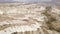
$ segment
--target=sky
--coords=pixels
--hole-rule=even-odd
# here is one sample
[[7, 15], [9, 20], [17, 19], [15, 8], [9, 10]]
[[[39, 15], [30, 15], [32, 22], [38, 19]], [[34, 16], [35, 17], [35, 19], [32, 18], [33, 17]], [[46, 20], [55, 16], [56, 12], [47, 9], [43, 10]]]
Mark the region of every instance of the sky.
[[51, 2], [53, 0], [0, 0], [0, 2], [12, 2], [16, 1], [21, 2]]

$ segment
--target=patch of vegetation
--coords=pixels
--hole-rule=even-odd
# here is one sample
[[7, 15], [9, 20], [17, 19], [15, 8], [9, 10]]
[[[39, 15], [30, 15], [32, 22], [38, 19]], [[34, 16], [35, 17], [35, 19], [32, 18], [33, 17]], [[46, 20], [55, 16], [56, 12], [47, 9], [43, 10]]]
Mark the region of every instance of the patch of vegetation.
[[46, 6], [46, 9], [44, 13], [43, 14], [47, 16], [52, 16], [47, 12], [50, 12], [52, 8], [50, 7], [52, 6], [48, 6], [47, 8]]
[[13, 32], [15, 33], [11, 33], [13, 34], [17, 34], [17, 32]]
[[48, 20], [46, 23], [48, 27], [50, 30], [54, 30], [58, 32], [60, 31], [60, 29], [58, 29], [58, 30], [51, 26], [53, 26], [51, 23], [55, 21], [58, 21], [50, 15], [52, 14], [48, 12], [52, 11], [51, 10], [52, 8], [53, 7], [49, 6], [47, 7], [46, 8], [46, 9], [44, 13], [43, 14], [47, 16]]
[[52, 22], [57, 20], [56, 19], [52, 17], [50, 13], [48, 12], [51, 12], [52, 7], [51, 6], [47, 6], [49, 7], [46, 7], [46, 9], [44, 13], [43, 14], [47, 16], [48, 20], [48, 22]]
[[56, 30], [58, 32], [60, 32], [60, 28], [56, 29], [53, 30]]

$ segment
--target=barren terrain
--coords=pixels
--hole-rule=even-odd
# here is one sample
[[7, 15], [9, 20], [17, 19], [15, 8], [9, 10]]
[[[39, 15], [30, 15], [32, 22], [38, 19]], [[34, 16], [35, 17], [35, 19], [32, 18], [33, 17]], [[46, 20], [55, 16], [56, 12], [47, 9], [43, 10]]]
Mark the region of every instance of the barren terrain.
[[60, 34], [60, 9], [56, 7], [49, 6], [45, 6], [40, 4], [36, 4], [32, 3], [33, 4], [25, 3], [2, 3], [4, 4], [0, 4], [0, 34]]

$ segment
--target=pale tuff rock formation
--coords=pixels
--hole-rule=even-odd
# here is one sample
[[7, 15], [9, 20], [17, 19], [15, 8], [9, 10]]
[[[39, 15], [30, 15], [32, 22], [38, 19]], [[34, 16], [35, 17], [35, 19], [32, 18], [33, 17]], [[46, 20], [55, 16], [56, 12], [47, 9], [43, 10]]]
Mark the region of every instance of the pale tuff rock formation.
[[[28, 3], [10, 3], [10, 4], [9, 3], [6, 3], [6, 4], [0, 4], [1, 7], [0, 7], [0, 34], [60, 34], [58, 31], [60, 31], [59, 28], [60, 28], [59, 23], [60, 21], [56, 21], [53, 18], [55, 18], [55, 17], [57, 18], [56, 16], [54, 16], [55, 14], [53, 15], [53, 12], [55, 10], [51, 9], [51, 7], [45, 7], [45, 6], [41, 6], [40, 4], [28, 4]], [[51, 30], [50, 28], [55, 28]], [[51, 16], [52, 16], [52, 20], [51, 20]], [[46, 12], [47, 10], [48, 12]], [[50, 15], [49, 17], [48, 15]], [[53, 22], [52, 20], [54, 20]], [[53, 24], [52, 26], [51, 24]], [[57, 15], [58, 13], [56, 14]], [[51, 9], [51, 10], [50, 9]], [[50, 12], [49, 12], [50, 11]], [[56, 23], [55, 22], [56, 22]], [[48, 24], [47, 23], [48, 23]], [[55, 24], [54, 24], [55, 23]], [[58, 25], [57, 24], [58, 24]], [[57, 25], [57, 26], [56, 25]], [[57, 30], [58, 30], [58, 31]]]
[[[40, 26], [42, 26], [43, 21], [44, 22], [45, 15], [44, 17], [42, 13], [40, 13], [40, 11], [42, 12], [43, 10], [45, 10], [45, 8], [38, 6], [37, 4], [31, 4], [31, 5], [28, 5], [29, 4], [25, 5], [23, 4], [21, 5], [21, 4], [18, 4], [17, 6], [14, 5], [14, 6], [7, 6], [8, 4], [5, 6], [3, 5], [0, 7], [0, 15], [1, 17], [0, 17], [0, 34], [13, 34], [14, 32], [23, 32], [21, 34], [26, 34], [24, 32], [27, 32], [27, 34], [37, 34], [38, 33], [39, 34], [39, 30], [38, 29], [41, 29], [41, 27]], [[18, 6], [19, 5], [19, 6]], [[39, 10], [40, 9], [40, 10]]]

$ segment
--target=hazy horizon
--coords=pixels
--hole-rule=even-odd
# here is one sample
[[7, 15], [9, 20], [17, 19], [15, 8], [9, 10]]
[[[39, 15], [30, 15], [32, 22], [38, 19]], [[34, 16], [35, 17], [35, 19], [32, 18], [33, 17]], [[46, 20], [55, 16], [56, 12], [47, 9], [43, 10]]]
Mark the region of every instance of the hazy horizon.
[[2, 3], [7, 2], [24, 2], [33, 3], [37, 2], [35, 3], [46, 3], [53, 4], [60, 5], [60, 0], [0, 0], [0, 4], [2, 1]]

